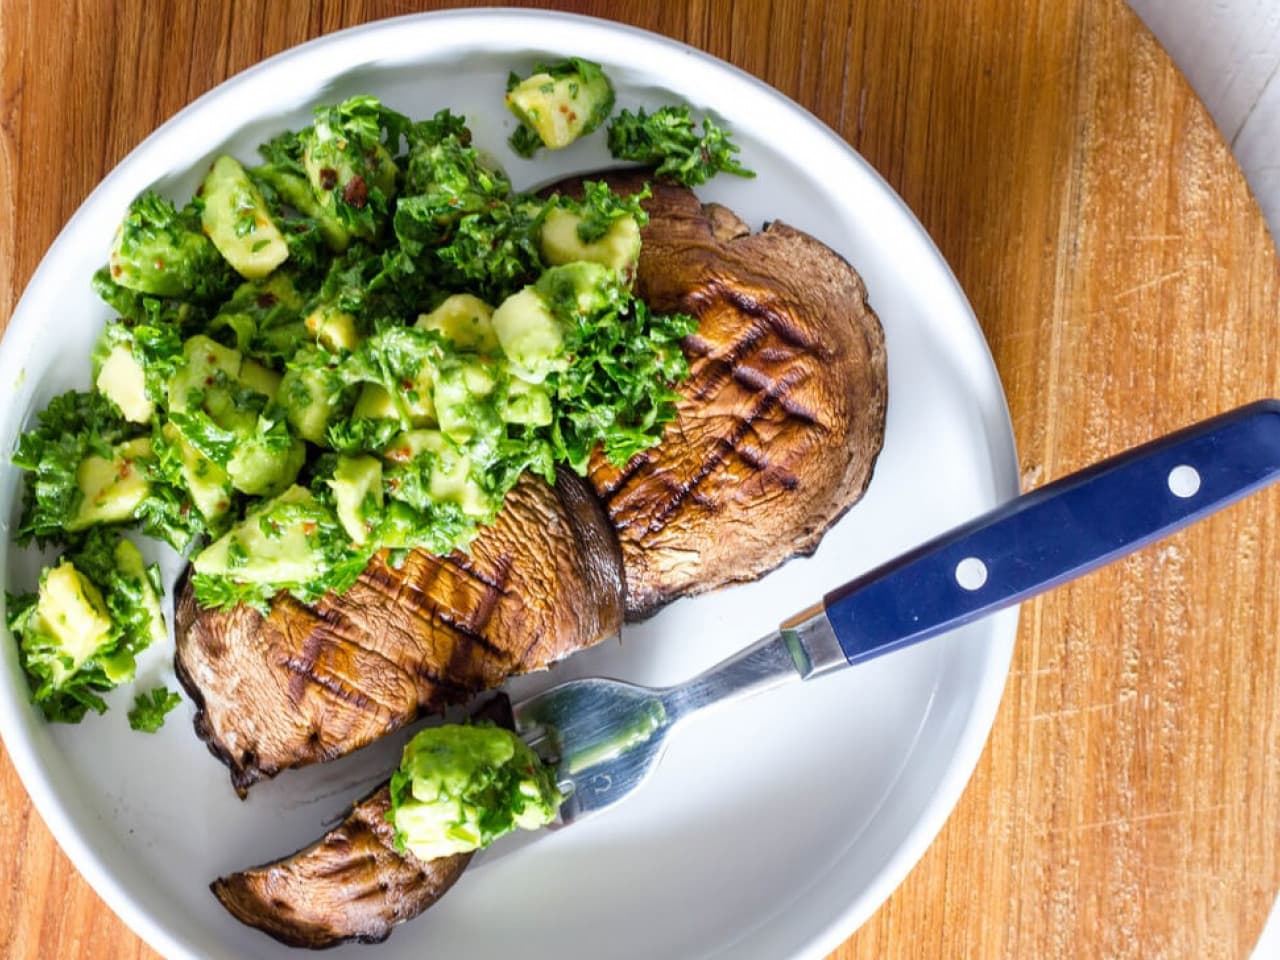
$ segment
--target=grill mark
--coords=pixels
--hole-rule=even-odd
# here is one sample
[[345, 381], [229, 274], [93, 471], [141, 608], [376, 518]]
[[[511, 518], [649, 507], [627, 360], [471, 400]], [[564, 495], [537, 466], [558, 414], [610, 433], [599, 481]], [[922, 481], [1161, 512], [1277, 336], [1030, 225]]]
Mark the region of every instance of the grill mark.
[[713, 357], [708, 356], [696, 376], [691, 377], [689, 384], [692, 388], [691, 398], [698, 401], [703, 401], [718, 391], [737, 365], [764, 339], [769, 330], [768, 324], [753, 323], [746, 326], [745, 331], [741, 337], [733, 341], [721, 355]]
[[607, 506], [618, 492], [636, 475], [651, 464], [654, 456], [653, 448], [649, 448], [634, 455], [622, 469], [614, 482], [608, 487], [602, 490], [602, 500]]
[[453, 630], [462, 637], [483, 650], [495, 659], [501, 661], [509, 658], [510, 654], [495, 644], [481, 633], [438, 607], [431, 611], [433, 618]]
[[335, 678], [327, 675], [322, 676], [314, 672], [314, 663], [308, 663], [293, 656], [283, 659], [283, 664], [287, 670], [302, 677], [303, 681], [309, 681], [325, 689], [341, 700], [360, 710], [376, 711], [382, 707], [377, 703], [358, 691], [350, 690]]
[[324, 640], [314, 629], [305, 638], [297, 662], [305, 665], [305, 673], [291, 668], [288, 686], [288, 694], [291, 702], [296, 707], [300, 704], [305, 694], [307, 682], [307, 676], [313, 673], [320, 648]]
[[650, 520], [646, 530], [655, 534], [661, 532], [670, 518], [697, 489], [708, 476], [721, 466], [731, 453], [736, 453], [741, 442], [759, 420], [782, 401], [798, 377], [784, 378], [775, 383], [770, 383], [763, 396], [727, 437], [717, 437], [715, 447], [692, 477], [675, 490], [675, 494]]
[[458, 553], [452, 553], [441, 558], [441, 562], [460, 571], [472, 579], [504, 596], [508, 595], [505, 578], [505, 571], [499, 570], [497, 577], [487, 575], [464, 556]]
[[804, 328], [793, 321], [789, 312], [773, 309], [763, 304], [734, 287], [720, 287], [719, 292], [729, 304], [749, 315], [765, 320], [769, 329], [788, 345], [812, 354], [819, 352], [817, 343], [806, 335]]

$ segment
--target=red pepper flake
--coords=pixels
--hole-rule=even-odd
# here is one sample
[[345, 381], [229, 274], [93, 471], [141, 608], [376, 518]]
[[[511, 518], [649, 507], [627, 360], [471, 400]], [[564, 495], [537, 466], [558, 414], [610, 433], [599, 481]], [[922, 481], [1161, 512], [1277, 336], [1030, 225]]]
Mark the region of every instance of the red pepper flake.
[[[388, 459], [396, 461], [408, 461], [411, 457], [411, 450], [407, 447], [396, 447], [387, 451], [386, 456]], [[396, 483], [393, 479], [392, 484]]]
[[121, 462], [117, 470], [117, 475], [119, 479], [123, 479], [129, 476], [132, 471], [132, 462], [126, 459]]
[[346, 203], [357, 208], [362, 208], [366, 205], [368, 190], [364, 178], [357, 174], [350, 179], [344, 189], [343, 198]]
[[260, 294], [256, 301], [258, 306], [265, 309], [274, 306], [278, 300], [275, 295], [269, 292], [265, 292]]
[[204, 381], [206, 386], [212, 386], [215, 382], [215, 378], [212, 376], [207, 376]]
[[403, 390], [408, 391], [412, 389], [414, 385], [412, 380], [407, 379], [403, 379], [400, 384]]
[[165, 269], [165, 261], [161, 258], [157, 258], [154, 262], [154, 268], [159, 272], [163, 272]]
[[302, 525], [302, 530], [305, 535], [309, 536], [315, 532], [317, 524], [313, 521], [305, 521]]
[[337, 178], [337, 170], [325, 167], [319, 171], [320, 184], [322, 189], [329, 190], [333, 189], [336, 184]]
[[571, 123], [576, 121], [577, 117], [576, 111], [572, 111], [568, 113], [568, 118]]
[[122, 268], [118, 265], [113, 265], [111, 272], [113, 276], [118, 277], [122, 274]]

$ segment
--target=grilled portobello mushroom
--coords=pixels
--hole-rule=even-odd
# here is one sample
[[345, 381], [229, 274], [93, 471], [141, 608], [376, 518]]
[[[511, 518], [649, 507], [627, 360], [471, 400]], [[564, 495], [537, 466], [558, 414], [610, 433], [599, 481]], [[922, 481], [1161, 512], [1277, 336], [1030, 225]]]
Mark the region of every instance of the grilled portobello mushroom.
[[[436, 902], [455, 883], [473, 856], [470, 852], [421, 862], [412, 852], [395, 850], [393, 828], [386, 818], [391, 808], [388, 782], [355, 804], [347, 817], [318, 841], [287, 857], [217, 879], [209, 886], [223, 906], [238, 919], [288, 945], [318, 949], [350, 941], [373, 943], [387, 939], [395, 925], [414, 917]], [[513, 726], [510, 701], [500, 693], [478, 707], [472, 717], [509, 728]]]
[[353, 940], [372, 944], [386, 939], [395, 925], [418, 915], [447, 891], [469, 863], [473, 854], [467, 853], [422, 862], [410, 852], [399, 853], [393, 845], [394, 829], [385, 817], [390, 810], [390, 791], [385, 783], [357, 804], [343, 822], [314, 844], [286, 858], [216, 880], [210, 885], [215, 896], [234, 917], [288, 945], [318, 949]]
[[229, 766], [234, 787], [242, 797], [253, 783], [280, 771], [345, 755], [419, 717], [497, 686], [511, 675], [539, 669], [618, 632], [622, 618], [622, 571], [617, 541], [592, 492], [580, 478], [562, 470], [554, 487], [528, 475], [509, 493], [495, 523], [482, 531], [466, 554], [438, 557], [414, 550], [398, 569], [378, 555], [350, 590], [308, 606], [283, 593], [273, 601], [268, 616], [242, 605], [226, 612], [199, 607], [188, 582], [180, 586], [175, 609], [176, 673], [197, 708], [195, 728], [212, 752]]
[[[692, 373], [679, 390], [681, 400], [660, 444], [617, 468], [598, 455], [591, 461], [590, 478], [618, 534], [625, 566], [627, 619], [643, 619], [671, 600], [758, 578], [794, 555], [813, 553], [826, 530], [864, 494], [883, 441], [887, 396], [886, 358], [883, 332], [858, 274], [843, 258], [814, 238], [777, 220], [755, 233], [727, 207], [703, 203], [687, 188], [655, 181], [644, 206], [651, 219], [644, 229], [636, 282], [639, 295], [657, 312], [685, 311], [699, 319], [698, 331], [683, 342]], [[583, 181], [604, 179], [615, 192], [635, 193], [649, 180], [645, 172], [615, 171], [564, 180], [547, 191], [578, 196]]]

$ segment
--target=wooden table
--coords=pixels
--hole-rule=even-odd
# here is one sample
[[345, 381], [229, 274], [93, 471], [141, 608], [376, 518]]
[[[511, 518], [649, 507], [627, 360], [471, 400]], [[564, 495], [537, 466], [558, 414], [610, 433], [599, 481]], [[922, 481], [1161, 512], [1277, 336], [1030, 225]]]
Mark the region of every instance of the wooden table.
[[[1280, 390], [1279, 279], [1273, 245], [1225, 144], [1171, 63], [1119, 0], [975, 0], [971, 3], [827, 0], [633, 2], [562, 3], [566, 8], [610, 16], [686, 40], [765, 78], [843, 133], [897, 189], [928, 229], [970, 295], [1007, 391], [1028, 488], [1171, 428]], [[836, 957], [1247, 957], [1280, 884], [1280, 591], [1277, 493], [1268, 492], [1114, 567], [1027, 606], [1004, 702], [977, 772], [947, 826], [906, 882]], [[6, 317], [44, 250], [93, 185], [137, 142], [187, 101], [263, 57], [333, 29], [412, 9], [408, 3], [24, 3], [0, 0], [0, 317]], [[7, 757], [0, 764], [0, 952], [8, 958], [152, 956], [79, 878], [33, 811]]]

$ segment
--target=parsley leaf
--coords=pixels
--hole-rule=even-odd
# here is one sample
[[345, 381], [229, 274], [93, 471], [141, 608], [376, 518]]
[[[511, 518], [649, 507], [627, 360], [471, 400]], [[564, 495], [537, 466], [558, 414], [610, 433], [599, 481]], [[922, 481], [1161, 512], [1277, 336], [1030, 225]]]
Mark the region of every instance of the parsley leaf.
[[163, 726], [166, 715], [181, 703], [181, 696], [164, 686], [160, 686], [136, 696], [134, 704], [128, 713], [128, 718], [131, 729], [142, 732], [155, 733]]
[[741, 149], [731, 141], [727, 130], [716, 125], [709, 116], [703, 118], [701, 135], [697, 133], [688, 107], [664, 106], [650, 115], [642, 108], [635, 112], [622, 110], [608, 126], [608, 145], [612, 157], [656, 166], [655, 175], [669, 178], [687, 186], [703, 184], [720, 172], [748, 178], [755, 176], [754, 172], [743, 167], [733, 156]]

